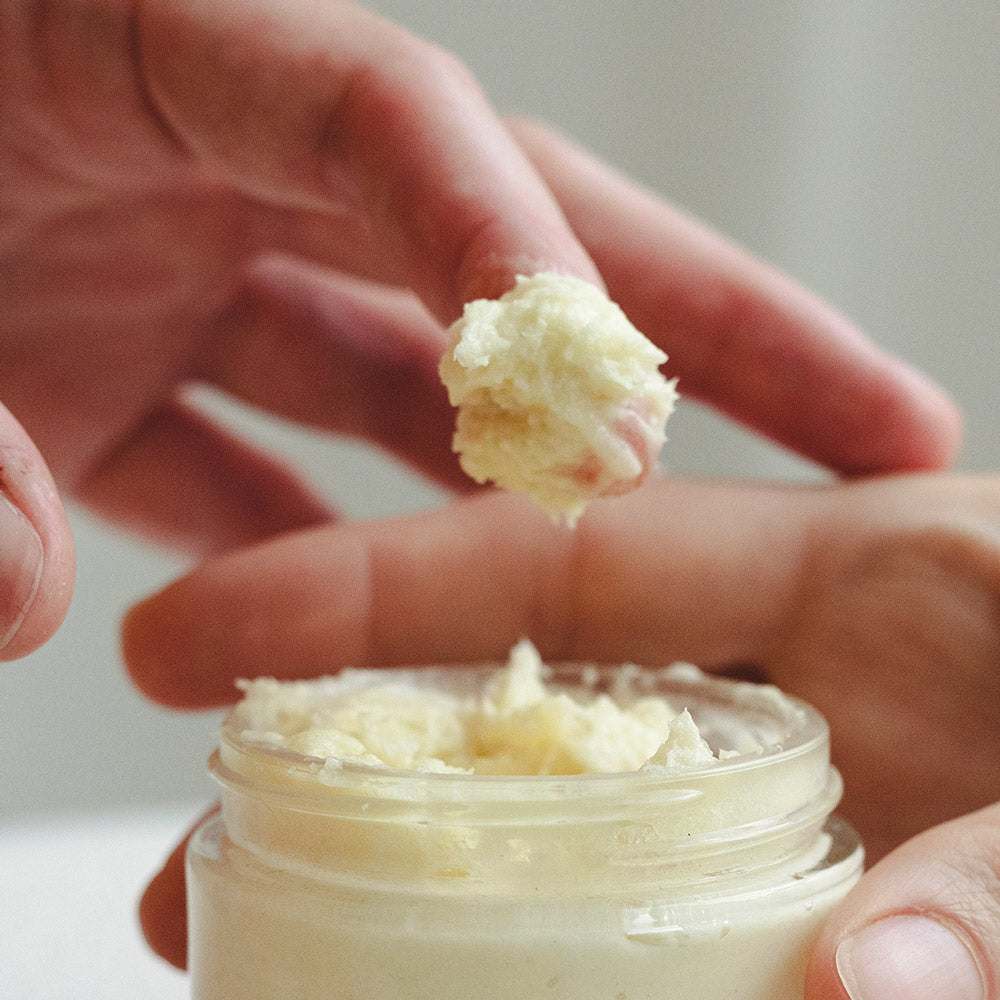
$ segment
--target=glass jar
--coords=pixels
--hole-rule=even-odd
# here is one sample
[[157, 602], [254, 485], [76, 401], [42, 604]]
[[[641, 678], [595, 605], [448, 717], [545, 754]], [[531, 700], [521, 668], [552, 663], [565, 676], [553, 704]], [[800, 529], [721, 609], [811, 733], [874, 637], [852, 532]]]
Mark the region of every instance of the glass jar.
[[[651, 767], [628, 773], [522, 777], [404, 771], [311, 758], [248, 741], [238, 707], [226, 719], [210, 768], [222, 787], [222, 810], [192, 837], [188, 855], [190, 961], [194, 1000], [649, 1000], [802, 1000], [806, 957], [824, 918], [861, 875], [862, 851], [854, 831], [831, 813], [841, 793], [840, 777], [830, 764], [827, 726], [817, 711], [770, 688], [672, 670], [640, 674], [644, 688], [688, 709], [713, 750], [737, 748], [737, 755], [681, 772]], [[478, 691], [492, 670], [447, 668], [365, 673], [373, 683], [386, 676], [462, 693]], [[556, 666], [551, 673], [555, 685], [591, 691], [611, 687], [614, 674], [591, 667]]]

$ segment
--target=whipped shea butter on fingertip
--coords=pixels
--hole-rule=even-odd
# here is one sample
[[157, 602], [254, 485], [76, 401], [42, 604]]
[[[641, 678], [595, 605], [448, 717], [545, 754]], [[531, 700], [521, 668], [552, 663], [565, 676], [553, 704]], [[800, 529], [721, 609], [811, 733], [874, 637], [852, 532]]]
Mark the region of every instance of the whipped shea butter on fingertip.
[[674, 995], [696, 1000], [802, 1000], [806, 958], [824, 918], [860, 876], [862, 853], [853, 830], [831, 815], [840, 793], [840, 778], [830, 765], [827, 727], [815, 710], [769, 687], [714, 679], [685, 664], [660, 670], [543, 663], [527, 642], [517, 645], [507, 665], [348, 671], [312, 682], [245, 682], [243, 701], [228, 714], [210, 769], [222, 788], [222, 813], [199, 828], [188, 848], [189, 954], [194, 1000], [469, 1000], [657, 1000]]
[[665, 439], [665, 422], [675, 406], [676, 388], [658, 370], [668, 358], [631, 324], [621, 309], [593, 284], [572, 276], [542, 273], [517, 279], [517, 286], [496, 300], [479, 299], [466, 304], [462, 317], [451, 326], [452, 343], [440, 362], [440, 375], [458, 412], [453, 446], [465, 471], [480, 484], [490, 481], [506, 489], [525, 494], [554, 519], [573, 525], [593, 498], [623, 494], [637, 487], [655, 463]]

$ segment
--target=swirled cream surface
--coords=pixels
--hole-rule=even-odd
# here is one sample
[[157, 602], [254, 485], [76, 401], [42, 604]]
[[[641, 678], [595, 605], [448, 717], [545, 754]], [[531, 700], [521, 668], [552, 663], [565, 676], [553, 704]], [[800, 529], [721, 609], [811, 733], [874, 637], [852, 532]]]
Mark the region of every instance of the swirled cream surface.
[[418, 771], [513, 775], [560, 775], [633, 771], [643, 767], [675, 770], [709, 765], [739, 752], [731, 747], [716, 754], [700, 734], [688, 711], [658, 695], [638, 696], [628, 688], [634, 673], [627, 668], [620, 673], [616, 690], [606, 693], [570, 692], [548, 688], [543, 677], [545, 667], [532, 644], [524, 640], [513, 649], [508, 665], [496, 673], [478, 694], [465, 696], [399, 681], [367, 686], [364, 671], [346, 672], [339, 677], [309, 682], [280, 682], [267, 678], [245, 683], [241, 717], [247, 724], [241, 738], [248, 743], [284, 748], [304, 756]]
[[461, 317], [451, 328], [452, 343], [440, 362], [440, 375], [458, 412], [453, 446], [465, 471], [479, 483], [490, 482], [527, 495], [554, 519], [573, 525], [591, 499], [625, 493], [637, 487], [654, 464], [665, 439], [664, 425], [676, 402], [675, 387], [658, 370], [668, 357], [632, 325], [621, 309], [592, 284], [571, 276], [543, 273], [518, 279], [516, 287], [497, 300], [480, 299], [467, 304]]

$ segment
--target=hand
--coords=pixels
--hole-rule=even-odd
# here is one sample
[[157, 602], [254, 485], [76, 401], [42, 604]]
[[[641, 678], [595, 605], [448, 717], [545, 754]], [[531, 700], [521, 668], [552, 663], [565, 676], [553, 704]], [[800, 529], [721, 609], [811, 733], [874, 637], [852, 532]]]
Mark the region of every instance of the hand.
[[[830, 721], [835, 759], [848, 789], [840, 811], [859, 829], [872, 858], [884, 857], [832, 917], [813, 956], [807, 1000], [845, 1000], [834, 959], [837, 945], [864, 926], [889, 928], [900, 961], [891, 966], [868, 929], [839, 953], [871, 962], [898, 981], [874, 980], [854, 1000], [924, 996], [899, 984], [936, 959], [946, 960], [947, 929], [959, 930], [989, 975], [1000, 976], [1000, 892], [996, 872], [1000, 835], [1000, 735], [995, 708], [1000, 698], [1000, 481], [918, 475], [827, 486], [766, 486], [657, 480], [627, 498], [592, 508], [574, 533], [559, 530], [516, 498], [491, 494], [464, 500], [442, 510], [385, 522], [321, 527], [210, 561], [129, 613], [123, 646], [134, 681], [156, 701], [191, 709], [231, 702], [235, 675], [312, 676], [351, 666], [500, 660], [521, 636], [532, 637], [546, 658], [659, 664], [683, 658], [713, 669], [750, 665], [767, 679], [815, 704]], [[143, 924], [153, 947], [177, 964], [184, 962], [183, 873], [176, 853], [142, 901]], [[978, 997], [986, 993], [955, 992], [948, 966], [938, 973], [939, 995]], [[959, 950], [955, 976], [973, 967]]]
[[[351, 4], [90, 0], [38, 4], [11, 0], [0, 17], [0, 321], [0, 437], [0, 489], [19, 509], [0, 514], [0, 655], [15, 657], [38, 645], [59, 622], [71, 580], [68, 529], [39, 452], [46, 457], [58, 486], [121, 526], [196, 555], [331, 518], [332, 512], [295, 473], [212, 422], [189, 398], [189, 386], [203, 382], [276, 414], [320, 428], [367, 437], [449, 485], [468, 489], [449, 449], [453, 417], [435, 370], [445, 340], [439, 321], [454, 318], [466, 298], [501, 291], [519, 269], [557, 268], [600, 280], [550, 194], [469, 78], [451, 58]], [[9, 414], [15, 413], [39, 450], [35, 451]], [[37, 581], [39, 549], [45, 554], [43, 579]]]
[[599, 282], [598, 268], [633, 320], [670, 352], [683, 390], [837, 471], [848, 473], [944, 467], [957, 448], [958, 417], [936, 389], [865, 341], [848, 323], [788, 281], [612, 174], [536, 124], [501, 123], [455, 59], [343, 0], [55, 0], [44, 5], [8, 0], [0, 18], [0, 353], [0, 494], [17, 508], [0, 510], [0, 658], [20, 656], [44, 641], [62, 618], [72, 581], [72, 541], [53, 484], [121, 527], [198, 556], [336, 516], [296, 473], [215, 423], [191, 398], [190, 386], [205, 383], [264, 410], [320, 429], [364, 437], [455, 489], [468, 489], [449, 449], [453, 418], [435, 372], [444, 332], [467, 298], [501, 293], [519, 271], [560, 270]]

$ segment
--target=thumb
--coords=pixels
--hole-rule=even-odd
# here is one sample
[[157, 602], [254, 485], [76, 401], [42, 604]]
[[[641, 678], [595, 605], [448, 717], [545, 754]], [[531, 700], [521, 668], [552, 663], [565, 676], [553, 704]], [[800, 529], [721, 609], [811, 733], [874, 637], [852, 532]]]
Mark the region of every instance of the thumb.
[[996, 805], [928, 830], [897, 849], [872, 868], [829, 919], [811, 956], [805, 1000], [997, 1000], [1000, 980], [1000, 805]]
[[71, 597], [75, 565], [74, 550], [68, 521], [51, 476], [41, 456], [22, 427], [4, 407], [0, 405], [0, 660], [12, 660], [31, 652], [49, 638], [64, 618]]

